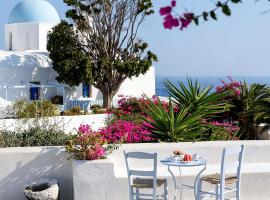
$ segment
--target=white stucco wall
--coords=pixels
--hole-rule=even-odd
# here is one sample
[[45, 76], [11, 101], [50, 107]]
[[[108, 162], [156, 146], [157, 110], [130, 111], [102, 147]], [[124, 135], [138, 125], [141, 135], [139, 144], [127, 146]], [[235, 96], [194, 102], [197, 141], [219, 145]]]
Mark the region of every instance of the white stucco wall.
[[5, 50], [10, 50], [10, 35], [12, 35], [12, 50], [19, 51], [29, 50], [33, 50], [46, 51], [47, 39], [47, 35], [50, 30], [57, 24], [53, 23], [38, 23], [32, 22], [30, 23], [22, 23], [6, 24], [5, 27]]
[[92, 115], [68, 116], [61, 116], [44, 118], [36, 119], [0, 119], [0, 130], [11, 131], [22, 130], [26, 130], [38, 124], [42, 126], [49, 127], [53, 127], [63, 131], [67, 134], [74, 133], [76, 133], [76, 131], [80, 125], [81, 124], [89, 124], [92, 128], [93, 130], [97, 130], [106, 126], [105, 125], [106, 121], [110, 116], [106, 114], [94, 114]]
[[[88, 199], [95, 200], [128, 200], [128, 191], [126, 170], [124, 162], [123, 150], [130, 151], [157, 152], [159, 160], [167, 156], [175, 149], [181, 149], [186, 152], [191, 153], [198, 153], [208, 160], [207, 171], [203, 174], [207, 174], [219, 171], [220, 166], [221, 154], [223, 148], [229, 146], [245, 144], [245, 150], [243, 164], [242, 183], [241, 187], [243, 200], [268, 200], [270, 195], [269, 187], [270, 183], [269, 174], [270, 176], [270, 141], [229, 141], [227, 142], [209, 142], [187, 143], [170, 143], [148, 144], [136, 144], [122, 145], [119, 150], [115, 151], [108, 159], [96, 161], [81, 161], [73, 163], [66, 160], [67, 156], [64, 151], [57, 147], [47, 148], [49, 147], [23, 148], [14, 148], [0, 149], [0, 192], [1, 200], [6, 200], [23, 199], [23, 195], [22, 191], [25, 185], [42, 177], [50, 177], [58, 179], [60, 183], [61, 199], [70, 200], [74, 199], [79, 200], [84, 200]], [[168, 178], [170, 199], [172, 199], [173, 186], [172, 179], [168, 173], [167, 168], [158, 162], [158, 176]], [[183, 179], [184, 183], [192, 184], [197, 169], [191, 168], [182, 171]], [[194, 200], [192, 191], [184, 191], [182, 199]], [[138, 161], [133, 164], [145, 169], [151, 166]], [[74, 185], [74, 191], [72, 191], [72, 185]], [[74, 192], [74, 198], [71, 197]]]
[[39, 50], [42, 51], [47, 51], [47, 47], [48, 35], [49, 32], [53, 30], [51, 29], [58, 24], [44, 23], [39, 23]]
[[14, 148], [0, 149], [0, 161], [1, 165], [0, 170], [0, 200], [20, 200], [24, 199], [23, 189], [29, 184], [33, 181], [36, 181], [44, 177], [48, 177], [57, 179], [59, 183], [61, 195], [60, 193], [61, 199], [68, 200], [72, 200], [72, 166], [71, 161], [67, 160], [68, 156], [64, 152], [64, 150], [57, 147], [46, 147], [42, 148], [39, 147], [35, 148]]
[[[47, 56], [48, 54], [43, 52], [23, 51], [25, 52], [4, 51], [0, 51], [0, 99], [6, 99], [9, 101], [13, 102], [20, 99], [28, 99], [29, 92], [29, 88], [23, 88], [17, 89], [13, 88], [5, 89], [5, 86], [26, 86], [32, 81], [36, 81], [42, 84], [47, 85], [50, 81], [55, 83], [55, 78], [57, 74], [51, 67], [50, 60]], [[41, 98], [45, 98], [49, 99], [57, 94], [56, 88], [41, 88], [40, 90]]]

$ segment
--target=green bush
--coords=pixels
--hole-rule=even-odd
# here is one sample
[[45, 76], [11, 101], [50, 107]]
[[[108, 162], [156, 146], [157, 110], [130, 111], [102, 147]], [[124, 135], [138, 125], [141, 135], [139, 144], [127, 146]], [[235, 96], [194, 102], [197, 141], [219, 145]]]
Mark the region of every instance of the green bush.
[[85, 111], [84, 111], [78, 106], [74, 106], [76, 107], [72, 107], [71, 109], [64, 111], [64, 115], [67, 116], [81, 115], [86, 114]]
[[91, 108], [93, 114], [101, 114], [106, 112], [108, 110], [104, 109], [103, 108], [103, 107], [99, 105], [95, 104], [96, 105], [92, 105]]
[[19, 118], [29, 118], [44, 117], [48, 117], [55, 116], [59, 115], [59, 111], [57, 106], [53, 104], [49, 101], [45, 100], [39, 101], [34, 101], [30, 103], [27, 102], [23, 100], [22, 100], [15, 102], [15, 103], [13, 107], [16, 117]]
[[20, 131], [22, 132], [8, 131], [4, 131], [0, 132], [0, 148], [15, 147], [20, 147], [39, 146], [64, 146], [66, 141], [70, 139], [70, 136], [66, 135], [64, 132], [53, 128], [47, 129], [40, 127], [33, 127], [28, 130]]

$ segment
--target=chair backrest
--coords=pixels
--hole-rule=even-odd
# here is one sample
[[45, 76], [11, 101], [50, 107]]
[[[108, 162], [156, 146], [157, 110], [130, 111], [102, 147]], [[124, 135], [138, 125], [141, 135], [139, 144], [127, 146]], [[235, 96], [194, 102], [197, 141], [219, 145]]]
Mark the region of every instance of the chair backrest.
[[[130, 195], [130, 199], [133, 199], [133, 190], [131, 186], [132, 184], [133, 178], [148, 177], [150, 178], [151, 177], [153, 181], [153, 197], [152, 195], [153, 200], [156, 200], [157, 179], [157, 153], [152, 153], [154, 154], [142, 152], [129, 152], [127, 153], [124, 151], [125, 160], [127, 169], [128, 176], [129, 190]], [[138, 160], [141, 162], [143, 162], [143, 160], [147, 160], [153, 163], [153, 165], [152, 169], [148, 170], [135, 169], [130, 166], [130, 161], [131, 159]]]
[[229, 170], [235, 172], [235, 175], [238, 180], [239, 183], [240, 181], [241, 175], [241, 171], [242, 161], [244, 149], [244, 145], [241, 145], [237, 146], [225, 148], [224, 148], [222, 156], [221, 165], [221, 188], [224, 188], [225, 184], [225, 180], [226, 174]]
[[[157, 175], [157, 153], [152, 153], [154, 154], [142, 152], [128, 152], [128, 153], [124, 151], [124, 153], [126, 165], [128, 175], [129, 179], [131, 176], [146, 177], [151, 177], [155, 179]], [[134, 169], [130, 164], [130, 160], [133, 159], [140, 160], [141, 163], [144, 160], [152, 160], [153, 166], [152, 164], [152, 169], [148, 170]]]

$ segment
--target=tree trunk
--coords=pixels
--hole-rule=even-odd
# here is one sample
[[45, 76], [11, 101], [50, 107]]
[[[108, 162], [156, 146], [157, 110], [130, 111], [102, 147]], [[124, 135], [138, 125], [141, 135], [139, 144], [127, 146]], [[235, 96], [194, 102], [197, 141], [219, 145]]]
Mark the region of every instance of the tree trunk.
[[114, 95], [112, 91], [101, 91], [103, 95], [103, 107], [109, 109], [112, 107], [112, 102]]

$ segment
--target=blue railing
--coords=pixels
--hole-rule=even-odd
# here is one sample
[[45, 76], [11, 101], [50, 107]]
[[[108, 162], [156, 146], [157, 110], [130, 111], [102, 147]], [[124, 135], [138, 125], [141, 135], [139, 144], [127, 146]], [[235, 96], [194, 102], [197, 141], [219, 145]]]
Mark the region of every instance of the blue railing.
[[[91, 106], [94, 105], [98, 105], [102, 106], [103, 104], [103, 100], [95, 100], [87, 99], [84, 99], [80, 100], [69, 100], [67, 104], [66, 109], [68, 109], [72, 108], [76, 106], [80, 107], [83, 110], [90, 110]], [[117, 107], [118, 105], [118, 100], [113, 100], [113, 102], [112, 103], [114, 107]]]

